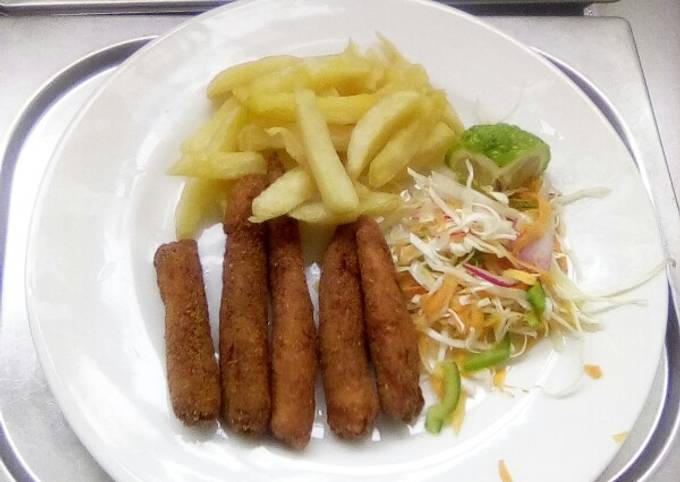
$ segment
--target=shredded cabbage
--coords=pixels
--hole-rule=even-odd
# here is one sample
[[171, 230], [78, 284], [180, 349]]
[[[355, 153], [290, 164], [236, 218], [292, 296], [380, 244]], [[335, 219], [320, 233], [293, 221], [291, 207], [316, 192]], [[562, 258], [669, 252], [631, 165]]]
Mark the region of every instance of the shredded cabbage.
[[[503, 193], [486, 187], [473, 186], [473, 166], [467, 161], [468, 176], [464, 185], [445, 171], [433, 171], [427, 176], [408, 170], [415, 184], [400, 194], [403, 203], [398, 216], [382, 222], [400, 280], [418, 285], [422, 291], [411, 298], [408, 307], [421, 336], [420, 349], [424, 367], [429, 374], [439, 362], [449, 359], [460, 360], [471, 354], [487, 350], [509, 335], [511, 342], [511, 358], [519, 358], [532, 348], [538, 339], [548, 337], [557, 342], [572, 333], [579, 338], [584, 331], [598, 329], [596, 315], [624, 304], [638, 303], [642, 300], [616, 298], [650, 279], [665, 266], [665, 261], [628, 288], [594, 295], [583, 292], [570, 278], [572, 265], [564, 240], [564, 228], [560, 221], [562, 207], [579, 199], [604, 196], [609, 191], [599, 188], [587, 189], [565, 196], [553, 191], [545, 181]], [[523, 260], [512, 245], [530, 232], [540, 238], [539, 209], [516, 209], [510, 205], [529, 206], [527, 199], [547, 200], [550, 218], [542, 220], [545, 229], [555, 231], [549, 268], [542, 269]], [[527, 291], [539, 279], [545, 294], [545, 304], [537, 325], [528, 321], [533, 308], [527, 298]], [[542, 389], [553, 396], [561, 396], [572, 391], [580, 380], [580, 376], [561, 390]], [[480, 269], [466, 269], [470, 264]], [[456, 288], [450, 293], [452, 282]]]

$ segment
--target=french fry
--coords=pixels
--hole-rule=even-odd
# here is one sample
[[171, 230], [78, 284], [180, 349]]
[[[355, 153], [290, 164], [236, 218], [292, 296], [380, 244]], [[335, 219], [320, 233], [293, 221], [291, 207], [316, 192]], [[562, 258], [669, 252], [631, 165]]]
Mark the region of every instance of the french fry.
[[306, 71], [309, 77], [309, 87], [316, 91], [335, 86], [336, 88], [345, 84], [360, 81], [366, 78], [370, 72], [370, 65], [362, 58], [358, 56], [345, 54], [335, 56], [311, 58], [305, 62]]
[[228, 181], [224, 181], [197, 179], [189, 179], [185, 185], [175, 212], [176, 236], [178, 240], [196, 238], [202, 228], [220, 221], [226, 208], [228, 193], [232, 183]]
[[287, 213], [313, 196], [316, 192], [316, 187], [312, 178], [303, 168], [297, 167], [285, 173], [270, 185], [252, 201], [252, 215], [249, 221], [259, 223], [283, 215]]
[[288, 213], [290, 217], [309, 224], [322, 225], [332, 225], [345, 224], [354, 221], [359, 215], [358, 211], [342, 213], [336, 213], [329, 210], [323, 202], [319, 201], [309, 201], [295, 208]]
[[207, 179], [221, 179], [225, 180], [234, 179], [250, 174], [265, 174], [267, 171], [267, 162], [263, 156], [257, 152], [214, 152], [203, 155], [184, 155], [176, 164], [172, 166], [169, 172], [170, 175], [193, 177]]
[[359, 183], [354, 184], [360, 199], [360, 213], [372, 216], [377, 216], [386, 214], [395, 211], [399, 206], [401, 201], [399, 195], [392, 193], [372, 191], [365, 186]]
[[303, 165], [306, 163], [305, 158], [305, 151], [300, 139], [300, 135], [296, 126], [292, 126], [288, 128], [284, 127], [273, 127], [266, 130], [269, 135], [273, 137], [278, 137], [281, 141], [285, 150], [299, 165]]
[[239, 104], [224, 117], [219, 125], [214, 136], [213, 136], [205, 150], [207, 153], [222, 151], [236, 151], [238, 143], [238, 133], [245, 124], [247, 120], [247, 111]]
[[277, 71], [274, 71], [255, 79], [247, 85], [241, 85], [233, 89], [234, 95], [239, 101], [244, 102], [252, 95], [283, 92], [290, 92], [298, 88], [306, 87], [310, 83], [307, 71], [303, 64], [294, 64]]
[[341, 152], [346, 152], [348, 148], [349, 143], [354, 126], [350, 125], [329, 125], [328, 127], [332, 142], [334, 146], [336, 151]]
[[215, 113], [188, 138], [181, 144], [181, 152], [187, 154], [207, 151], [218, 131], [227, 119], [233, 116], [235, 110], [239, 108], [239, 102], [232, 97], [226, 100]]
[[216, 75], [209, 84], [207, 90], [207, 94], [210, 99], [214, 99], [228, 95], [235, 87], [249, 83], [255, 79], [269, 73], [283, 69], [301, 61], [301, 59], [290, 56], [270, 56], [254, 61], [244, 63], [227, 68]]
[[241, 129], [238, 135], [237, 145], [239, 151], [263, 151], [269, 149], [283, 149], [284, 147], [282, 139], [278, 136], [272, 136], [261, 126], [253, 124], [248, 124]]
[[334, 213], [342, 213], [354, 211], [358, 206], [359, 201], [353, 185], [333, 146], [327, 126], [316, 104], [316, 98], [313, 92], [309, 90], [298, 90], [295, 95], [298, 118], [298, 125], [301, 132], [307, 163], [315, 181], [325, 205]]
[[444, 122], [455, 132], [457, 136], [461, 135], [465, 129], [465, 128], [460, 118], [450, 104], [446, 106], [443, 117]]
[[305, 164], [305, 155], [297, 127], [293, 125], [285, 127], [279, 127], [265, 128], [250, 123], [239, 132], [238, 141], [239, 150], [245, 150], [260, 151], [270, 149], [283, 149], [300, 165]]
[[[326, 123], [342, 125], [355, 124], [376, 102], [377, 98], [370, 94], [359, 94], [351, 96], [339, 96], [317, 97], [317, 104]], [[279, 125], [297, 121], [296, 113], [295, 96], [291, 93], [266, 93], [268, 94], [251, 95], [246, 101], [246, 106], [251, 114], [266, 124]]]
[[393, 136], [371, 162], [369, 167], [368, 180], [370, 187], [377, 188], [383, 186], [403, 171], [420, 148], [440, 117], [444, 106], [445, 98], [441, 92], [436, 98], [426, 99], [418, 108], [418, 115], [406, 126], [397, 132]]
[[384, 98], [372, 107], [357, 124], [352, 133], [347, 151], [348, 156], [347, 171], [352, 178], [356, 179], [376, 153], [382, 148], [392, 134], [407, 121], [422, 98], [420, 94], [410, 91], [395, 93]]
[[417, 170], [432, 167], [443, 162], [447, 151], [451, 146], [457, 135], [445, 122], [439, 121], [411, 161], [410, 166]]
[[433, 88], [426, 72], [422, 66], [418, 64], [407, 64], [387, 68], [385, 73], [386, 81], [385, 85], [376, 94], [380, 96], [386, 96], [400, 91], [407, 90], [423, 93], [427, 93], [432, 92]]
[[392, 42], [384, 36], [378, 32], [377, 36], [379, 40], [379, 47], [388, 64], [395, 65], [403, 65], [409, 63], [403, 56]]
[[319, 225], [333, 225], [349, 223], [357, 219], [360, 214], [367, 214], [373, 216], [383, 215], [392, 212], [398, 208], [400, 203], [400, 199], [398, 195], [390, 193], [370, 191], [368, 188], [357, 183], [356, 188], [360, 195], [359, 207], [356, 211], [338, 214], [331, 211], [321, 201], [310, 201], [302, 204], [289, 212], [289, 216], [305, 223]]

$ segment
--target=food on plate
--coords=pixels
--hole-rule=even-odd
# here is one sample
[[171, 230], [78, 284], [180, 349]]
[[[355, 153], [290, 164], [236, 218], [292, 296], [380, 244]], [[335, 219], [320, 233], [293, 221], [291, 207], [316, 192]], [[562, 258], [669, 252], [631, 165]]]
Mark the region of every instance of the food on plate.
[[461, 395], [461, 380], [459, 370], [457, 364], [451, 361], [444, 361], [437, 367], [440, 371], [443, 389], [442, 397], [440, 402], [429, 407], [426, 416], [426, 429], [431, 432], [436, 433], [440, 432], [446, 420], [452, 418], [454, 412], [458, 405]]
[[175, 231], [177, 240], [192, 239], [204, 228], [215, 223], [222, 222], [228, 195], [232, 182], [209, 179], [189, 179], [185, 184], [175, 212]]
[[302, 168], [298, 167], [290, 170], [276, 179], [259, 195], [253, 200], [252, 207], [253, 215], [250, 222], [260, 222], [282, 216], [289, 212], [289, 211], [313, 196], [315, 187], [313, 178]]
[[451, 146], [447, 161], [452, 170], [458, 174], [460, 179], [464, 181], [469, 174], [465, 163], [470, 161], [474, 170], [474, 179], [478, 184], [502, 190], [516, 189], [521, 187], [530, 180], [538, 178], [546, 168], [550, 158], [550, 147], [538, 137], [516, 126], [501, 123], [474, 126], [466, 130], [455, 143]]
[[364, 313], [354, 224], [338, 226], [324, 256], [319, 287], [319, 352], [322, 377], [326, 401], [327, 419], [331, 430], [341, 437], [350, 439], [366, 435], [372, 428], [379, 409], [377, 391], [369, 366], [365, 336]]
[[372, 362], [375, 368], [380, 404], [383, 412], [390, 417], [408, 422], [420, 413], [424, 401], [419, 383], [420, 373], [420, 363], [417, 334], [407, 308], [405, 300], [397, 282], [395, 267], [388, 247], [378, 224], [369, 216], [361, 216], [357, 222], [356, 239], [365, 309], [366, 327]]
[[[304, 448], [309, 441], [315, 413], [316, 347], [316, 329], [313, 317], [313, 308], [305, 277], [303, 256], [297, 220], [282, 216], [267, 222], [269, 274], [272, 310], [271, 387], [272, 406], [271, 429], [275, 437], [298, 449]], [[271, 162], [269, 178], [274, 183], [284, 170], [279, 162]]]
[[219, 380], [219, 371], [213, 348], [208, 317], [208, 309], [203, 281], [203, 276], [195, 240], [183, 240], [161, 245], [156, 252], [154, 259], [160, 293], [165, 306], [165, 334], [167, 377], [172, 406], [176, 416], [186, 424], [215, 420], [219, 414], [221, 399]]
[[318, 109], [315, 94], [309, 90], [300, 90], [295, 93], [295, 99], [298, 115], [298, 126], [300, 130], [304, 147], [307, 165], [315, 181], [324, 204], [330, 211], [338, 213], [351, 212], [357, 208], [359, 201], [354, 187], [333, 145], [327, 125]]
[[268, 287], [265, 225], [250, 223], [252, 200], [267, 186], [266, 176], [253, 175], [241, 178], [233, 187], [224, 221], [224, 228], [228, 238], [224, 260], [223, 287], [220, 310], [219, 351], [223, 405], [223, 416], [229, 427], [238, 432], [255, 436], [264, 434], [269, 427], [271, 409], [268, 334]]
[[[370, 189], [385, 200], [387, 194], [396, 197], [403, 188], [407, 167], [426, 169], [442, 166], [446, 152], [463, 131], [463, 125], [442, 91], [434, 88], [422, 66], [408, 62], [389, 41], [381, 37], [379, 47], [362, 52], [352, 42], [339, 54], [312, 57], [272, 56], [230, 67], [216, 75], [208, 87], [208, 96], [217, 108], [212, 116], [181, 144], [181, 157], [168, 173], [203, 182], [221, 180], [227, 183], [245, 175], [265, 173], [267, 160], [275, 154], [282, 160], [287, 172], [254, 202], [252, 222], [264, 222], [286, 213], [307, 224], [334, 225], [355, 221], [362, 213], [378, 217], [395, 209], [395, 201], [383, 202], [359, 192]], [[183, 214], [177, 231], [184, 237], [196, 237], [204, 227], [215, 220], [215, 203], [203, 196], [202, 212], [190, 195], [193, 191], [189, 188], [177, 207], [177, 213], [196, 213], [193, 223], [189, 214]]]
[[348, 153], [347, 168], [349, 173], [353, 178], [357, 178], [371, 160], [387, 142], [392, 134], [397, 131], [417, 108], [424, 98], [421, 94], [411, 91], [399, 91], [384, 98], [370, 110], [357, 122], [348, 146]]
[[[428, 409], [424, 428], [436, 434], [449, 424], [460, 431], [472, 385], [488, 380], [488, 388], [506, 391], [507, 362], [522, 355], [544, 337], [559, 338], [596, 327], [592, 300], [608, 308], [623, 303], [614, 297], [588, 297], [568, 278], [572, 267], [561, 221], [563, 207], [575, 200], [607, 194], [598, 188], [565, 196], [554, 190], [545, 174], [552, 153], [545, 141], [518, 126], [503, 123], [475, 125], [466, 129], [442, 90], [434, 88], [423, 66], [409, 62], [383, 37], [378, 48], [362, 52], [352, 43], [340, 54], [311, 57], [273, 56], [231, 67], [218, 74], [207, 87], [215, 108], [213, 115], [181, 144], [181, 156], [168, 173], [188, 178], [175, 212], [177, 238], [197, 238], [203, 228], [224, 218], [228, 237], [220, 322], [220, 358], [224, 418], [235, 431], [262, 435], [270, 427], [274, 436], [299, 449], [309, 442], [314, 413], [315, 336], [312, 306], [303, 272], [303, 253], [297, 228], [299, 223], [337, 229], [323, 260], [319, 292], [320, 313], [318, 347], [330, 429], [343, 438], [357, 438], [370, 432], [380, 408], [389, 417], [410, 423], [421, 413], [424, 402], [419, 381], [422, 369], [440, 400]], [[270, 395], [267, 331], [267, 261], [273, 308], [272, 382]], [[602, 373], [585, 364], [584, 372], [595, 379]], [[265, 228], [270, 241], [265, 251]], [[263, 176], [269, 168], [270, 184]]]

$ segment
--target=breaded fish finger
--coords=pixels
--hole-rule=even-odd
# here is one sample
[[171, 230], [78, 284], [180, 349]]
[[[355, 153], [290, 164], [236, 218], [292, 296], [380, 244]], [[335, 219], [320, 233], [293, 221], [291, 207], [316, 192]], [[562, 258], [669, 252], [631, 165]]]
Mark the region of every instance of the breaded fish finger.
[[366, 325], [372, 362], [375, 368], [379, 395], [382, 411], [388, 416], [408, 422], [420, 413], [424, 402], [419, 384], [419, 357], [416, 332], [397, 282], [395, 268], [388, 247], [377, 223], [371, 217], [361, 216], [357, 222], [357, 241], [359, 262], [365, 303]]
[[324, 257], [319, 290], [320, 313], [319, 336], [320, 361], [327, 408], [328, 422], [332, 430], [338, 435], [345, 438], [355, 438], [366, 434], [371, 430], [378, 411], [378, 398], [374, 381], [369, 369], [365, 336], [363, 305], [354, 225], [345, 225], [338, 227]]
[[[284, 216], [267, 222], [270, 285], [273, 312], [272, 351], [272, 410], [271, 429], [275, 437], [298, 449], [304, 448], [309, 441], [314, 420], [316, 363], [316, 331], [313, 315], [313, 307], [305, 277], [303, 256], [297, 220]], [[283, 173], [283, 166], [275, 160], [270, 163], [269, 179], [271, 183]]]
[[154, 260], [160, 294], [165, 306], [165, 336], [168, 384], [172, 406], [176, 416], [186, 424], [192, 424], [202, 421], [215, 420], [219, 414], [221, 399], [218, 367], [211, 338], [207, 304], [200, 261], [195, 240], [183, 240], [162, 245], [157, 249]]
[[220, 311], [220, 335], [219, 346], [223, 405], [222, 414], [228, 425], [237, 432], [255, 436], [265, 433], [269, 425], [271, 407], [269, 377], [267, 261], [264, 226], [248, 222], [251, 215], [251, 202], [267, 185], [265, 176], [244, 176], [234, 185], [225, 217], [224, 227], [228, 237], [224, 263], [222, 297]]

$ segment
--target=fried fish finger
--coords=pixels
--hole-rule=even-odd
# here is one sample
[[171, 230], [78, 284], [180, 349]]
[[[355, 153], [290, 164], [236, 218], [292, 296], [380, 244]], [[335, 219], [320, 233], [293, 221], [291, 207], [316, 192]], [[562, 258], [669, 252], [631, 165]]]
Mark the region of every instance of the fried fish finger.
[[319, 336], [320, 361], [327, 408], [328, 422], [332, 430], [338, 435], [345, 438], [356, 438], [370, 432], [378, 412], [378, 397], [372, 375], [369, 370], [365, 334], [362, 294], [354, 226], [346, 225], [338, 227], [324, 257], [319, 290], [320, 313]]
[[[316, 369], [316, 330], [313, 317], [313, 309], [304, 271], [304, 264], [298, 225], [294, 219], [284, 216], [267, 222], [269, 258], [269, 276], [273, 310], [272, 351], [272, 412], [271, 427], [273, 435], [296, 449], [304, 448], [309, 443], [314, 417], [315, 401], [314, 397]], [[276, 160], [271, 162], [269, 178], [271, 183], [283, 173], [283, 166]]]
[[154, 261], [159, 289], [165, 308], [165, 334], [167, 369], [167, 376], [172, 407], [177, 417], [188, 425], [216, 419], [219, 413], [221, 400], [218, 367], [211, 338], [207, 304], [200, 261], [195, 240], [183, 240], [160, 246], [156, 252]]
[[397, 282], [395, 268], [388, 247], [377, 223], [371, 217], [361, 216], [357, 222], [357, 241], [359, 262], [365, 303], [366, 325], [372, 362], [375, 368], [381, 409], [388, 416], [408, 422], [420, 413], [424, 402], [419, 383], [419, 357], [416, 332]]
[[240, 433], [256, 436], [264, 434], [269, 426], [271, 406], [269, 373], [267, 260], [264, 225], [249, 223], [252, 201], [267, 185], [265, 176], [245, 176], [238, 181], [233, 188], [225, 217], [224, 227], [228, 237], [223, 270], [223, 287], [220, 311], [220, 336], [219, 345], [223, 407], [222, 411], [223, 417], [231, 428]]

